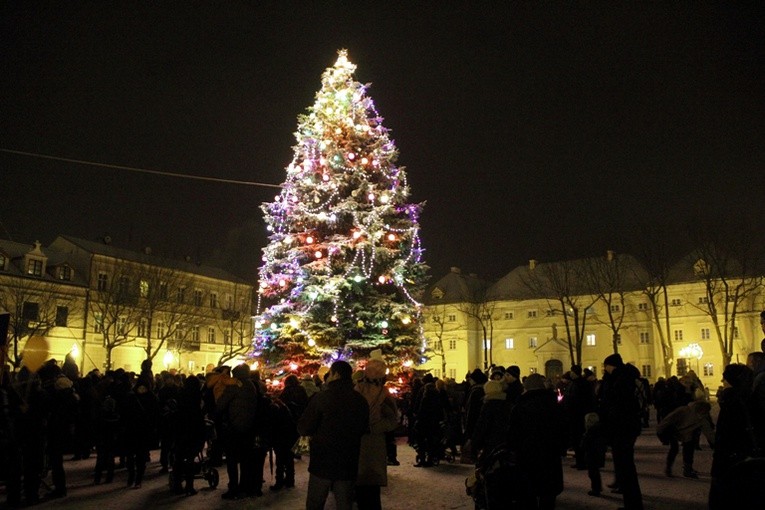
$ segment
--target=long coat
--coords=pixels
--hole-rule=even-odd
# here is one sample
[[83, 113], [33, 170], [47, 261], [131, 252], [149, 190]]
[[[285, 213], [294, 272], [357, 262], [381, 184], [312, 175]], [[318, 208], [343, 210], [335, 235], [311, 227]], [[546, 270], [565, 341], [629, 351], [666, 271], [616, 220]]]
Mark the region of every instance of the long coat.
[[528, 495], [539, 496], [556, 496], [563, 491], [563, 477], [561, 456], [566, 452], [566, 431], [561, 425], [564, 421], [563, 411], [557, 402], [556, 394], [546, 389], [528, 391], [521, 395], [510, 414], [508, 445], [515, 452], [519, 475], [518, 488]]
[[385, 434], [396, 429], [398, 422], [398, 414], [395, 403], [384, 386], [364, 380], [356, 386], [357, 391], [366, 398], [370, 408], [370, 415], [369, 432], [362, 436], [357, 483], [359, 485], [387, 486], [387, 454]]
[[314, 395], [310, 400], [298, 423], [298, 432], [304, 436], [310, 436], [310, 457], [308, 470], [313, 475], [330, 480], [357, 480], [361, 438], [369, 429], [369, 407], [365, 398], [355, 391], [351, 380], [338, 379], [326, 383], [326, 389]]

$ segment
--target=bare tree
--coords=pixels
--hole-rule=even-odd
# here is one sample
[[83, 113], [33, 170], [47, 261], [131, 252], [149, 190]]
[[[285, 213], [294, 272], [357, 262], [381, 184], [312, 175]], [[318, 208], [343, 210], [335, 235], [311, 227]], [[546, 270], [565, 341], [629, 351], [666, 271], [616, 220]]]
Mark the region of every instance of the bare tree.
[[217, 364], [221, 365], [249, 351], [252, 347], [252, 292], [245, 286], [236, 284], [231, 303], [220, 310], [220, 318], [216, 322], [218, 328], [223, 334], [223, 350]]
[[560, 313], [563, 318], [569, 351], [572, 364], [581, 365], [582, 350], [588, 313], [599, 297], [592, 295], [586, 284], [586, 278], [582, 273], [581, 262], [575, 261], [558, 262], [535, 265], [522, 280], [524, 284], [537, 298], [546, 300], [552, 315]]
[[113, 350], [117, 347], [129, 344], [135, 341], [137, 328], [141, 315], [141, 311], [138, 305], [140, 295], [139, 282], [140, 272], [136, 265], [122, 260], [118, 260], [103, 271], [98, 271], [105, 276], [97, 282], [97, 286], [90, 301], [90, 311], [94, 318], [94, 330], [103, 335], [103, 345], [106, 351], [106, 369], [111, 369]]
[[143, 265], [136, 274], [139, 296], [137, 303], [141, 334], [146, 340], [145, 350], [147, 359], [153, 360], [169, 339], [175, 339], [178, 335], [177, 330], [180, 324], [198, 323], [194, 318], [200, 314], [200, 310], [209, 296], [196, 294], [196, 278], [188, 273], [173, 268], [171, 263], [165, 265]]
[[447, 332], [448, 326], [448, 309], [446, 304], [429, 306], [429, 314], [427, 318], [431, 324], [434, 324], [432, 332], [436, 339], [428, 344], [428, 354], [439, 357], [441, 361], [441, 373], [446, 375], [446, 350], [444, 344], [444, 337]]
[[482, 338], [484, 358], [483, 363], [486, 371], [492, 362], [493, 314], [496, 302], [487, 300], [487, 292], [488, 288], [485, 286], [480, 286], [469, 291], [469, 295], [465, 299], [456, 305], [457, 309], [473, 320], [480, 328], [482, 332]]
[[743, 311], [752, 311], [754, 304], [753, 298], [761, 288], [764, 279], [758, 270], [762, 251], [757, 238], [750, 230], [739, 224], [736, 228], [716, 229], [707, 225], [695, 228], [691, 232], [697, 248], [692, 255], [693, 271], [695, 275], [704, 285], [705, 297], [697, 303], [692, 299], [688, 300], [691, 305], [707, 314], [712, 321], [725, 366], [730, 363], [733, 357], [733, 349], [736, 336], [738, 315]]
[[583, 264], [583, 275], [591, 292], [605, 304], [607, 320], [595, 319], [599, 322], [608, 326], [612, 333], [612, 347], [614, 353], [618, 353], [620, 336], [620, 331], [624, 322], [626, 310], [627, 276], [627, 263], [626, 256], [618, 256], [609, 250], [605, 258], [598, 257], [586, 259]]
[[18, 368], [21, 363], [21, 355], [18, 349], [21, 342], [26, 340], [32, 336], [46, 336], [54, 326], [66, 326], [71, 320], [82, 316], [82, 312], [78, 304], [78, 297], [67, 290], [65, 285], [39, 279], [37, 278], [11, 278], [0, 286], [0, 309], [5, 309], [9, 314], [9, 329], [8, 333], [13, 343], [13, 356], [10, 360], [14, 367]]

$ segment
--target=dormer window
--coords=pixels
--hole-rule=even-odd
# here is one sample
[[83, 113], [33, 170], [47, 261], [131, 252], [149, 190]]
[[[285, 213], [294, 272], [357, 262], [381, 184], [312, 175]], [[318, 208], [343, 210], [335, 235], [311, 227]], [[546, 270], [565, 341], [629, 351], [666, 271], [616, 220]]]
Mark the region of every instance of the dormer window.
[[58, 268], [58, 279], [64, 281], [71, 281], [72, 279], [72, 271], [71, 267], [65, 265]]
[[7, 257], [4, 253], [0, 252], [0, 271], [5, 271], [6, 269]]
[[432, 298], [438, 300], [439, 300], [443, 299], [444, 295], [444, 293], [440, 288], [436, 287], [431, 293]]
[[32, 276], [41, 277], [43, 272], [43, 261], [38, 259], [34, 259], [30, 258], [27, 262], [27, 274]]

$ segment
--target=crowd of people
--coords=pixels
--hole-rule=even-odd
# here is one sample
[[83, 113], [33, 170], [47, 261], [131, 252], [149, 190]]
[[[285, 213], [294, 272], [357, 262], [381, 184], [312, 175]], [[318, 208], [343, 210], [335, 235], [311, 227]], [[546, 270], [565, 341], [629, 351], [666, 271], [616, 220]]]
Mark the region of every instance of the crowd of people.
[[[668, 448], [664, 475], [674, 477], [674, 461], [682, 449], [682, 477], [698, 478], [692, 463], [702, 435], [713, 449], [709, 503], [711, 510], [749, 503], [760, 497], [765, 439], [765, 352], [751, 352], [745, 364], [731, 363], [723, 370], [723, 384], [716, 394], [719, 410], [715, 424], [708, 392], [692, 370], [680, 377], [661, 378], [652, 385], [617, 353], [604, 358], [602, 378], [577, 365], [553, 381], [537, 373], [522, 375], [518, 366], [472, 370], [461, 384], [427, 375], [413, 378], [406, 394], [394, 401], [386, 385], [386, 365], [379, 359], [369, 359], [356, 373], [346, 361], [335, 361], [323, 377], [288, 375], [281, 390], [272, 392], [247, 364], [217, 367], [205, 374], [186, 376], [165, 371], [154, 375], [150, 360], [143, 363], [139, 374], [118, 370], [101, 373], [96, 369], [82, 376], [69, 356], [61, 366], [51, 359], [35, 372], [3, 370], [0, 397], [0, 462], [9, 508], [40, 502], [43, 475], [49, 471], [52, 483], [46, 498], [66, 497], [65, 454], [76, 460], [96, 455], [93, 484], [114, 483], [116, 470], [125, 468], [127, 488], [140, 489], [153, 450], [158, 450], [161, 472], [171, 474], [173, 492], [189, 496], [196, 494], [194, 483], [203, 454], [214, 465], [225, 466], [229, 481], [223, 500], [262, 496], [267, 452], [275, 456], [275, 483], [268, 488], [275, 492], [295, 487], [296, 446], [304, 437], [309, 443], [307, 510], [322, 509], [331, 492], [339, 509], [381, 510], [381, 488], [387, 484], [387, 467], [398, 465], [394, 432], [403, 428], [417, 454], [415, 468], [430, 468], [446, 461], [475, 464], [477, 473], [467, 481], [478, 508], [492, 508], [492, 497], [502, 502], [500, 508], [552, 509], [564, 487], [564, 461], [572, 451], [572, 469], [586, 470], [591, 482], [590, 496], [599, 498], [606, 488], [622, 495], [626, 510], [644, 508], [634, 453], [635, 440], [649, 424], [650, 409], [655, 409], [657, 437]], [[609, 450], [615, 477], [605, 488], [600, 476]], [[765, 311], [761, 321], [765, 333]]]

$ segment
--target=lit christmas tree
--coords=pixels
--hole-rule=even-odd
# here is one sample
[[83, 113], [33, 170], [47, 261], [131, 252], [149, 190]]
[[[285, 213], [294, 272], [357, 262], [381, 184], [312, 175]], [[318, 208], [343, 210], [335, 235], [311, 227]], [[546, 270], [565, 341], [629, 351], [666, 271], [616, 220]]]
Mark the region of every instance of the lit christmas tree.
[[422, 261], [418, 218], [423, 204], [408, 203], [409, 190], [404, 169], [395, 165], [398, 152], [364, 86], [352, 78], [356, 66], [349, 61], [345, 50], [341, 50], [335, 65], [324, 72], [314, 105], [298, 118], [297, 145], [279, 196], [262, 206], [270, 241], [264, 252], [260, 273], [259, 304], [253, 353], [262, 364], [294, 370], [313, 369], [336, 359], [366, 358], [373, 349], [381, 349], [387, 362], [420, 363], [423, 342], [418, 296], [423, 289], [427, 267]]

